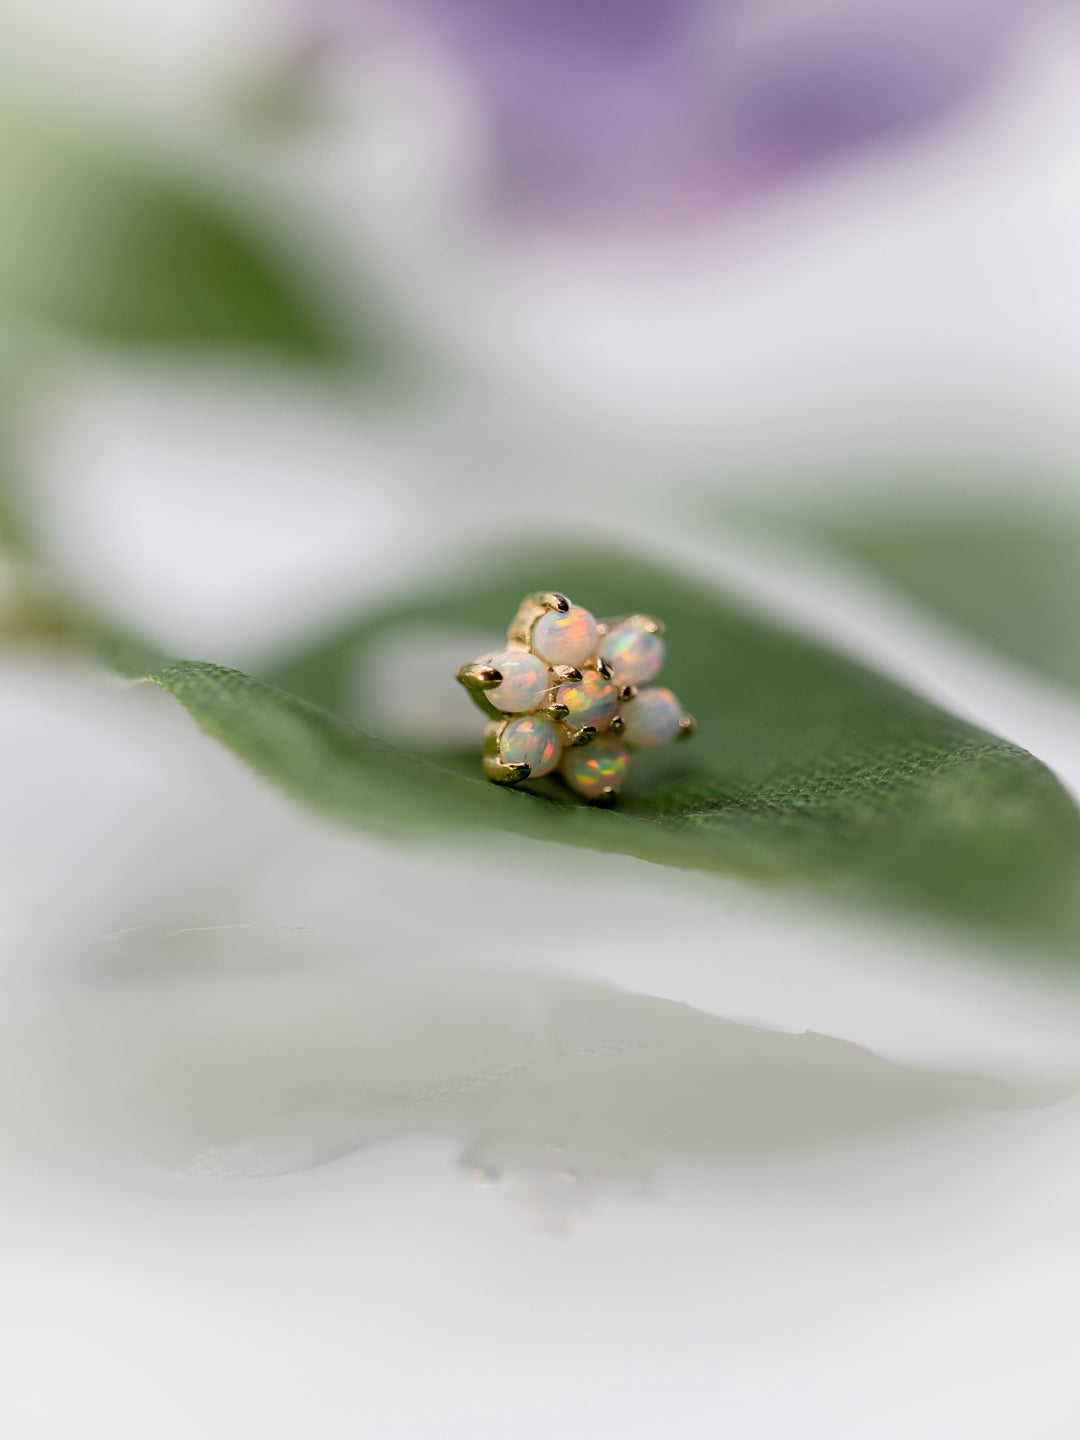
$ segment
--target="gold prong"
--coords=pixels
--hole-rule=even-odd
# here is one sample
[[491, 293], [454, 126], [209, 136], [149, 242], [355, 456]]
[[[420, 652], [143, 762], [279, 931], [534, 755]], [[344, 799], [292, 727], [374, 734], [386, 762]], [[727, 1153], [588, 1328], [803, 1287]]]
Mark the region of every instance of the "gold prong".
[[485, 714], [494, 719], [503, 718], [501, 714], [491, 702], [486, 692], [495, 688], [502, 682], [503, 676], [499, 670], [485, 661], [481, 660], [460, 667], [456, 674], [456, 678], [468, 691], [473, 701]]
[[610, 732], [616, 735], [621, 735], [625, 729], [625, 722], [621, 715], [616, 715], [610, 724], [609, 728]]
[[610, 667], [606, 661], [602, 657], [598, 657], [596, 665], [597, 672], [605, 679], [609, 681], [612, 677], [612, 672]]
[[595, 726], [585, 725], [576, 730], [567, 730], [567, 738], [569, 746], [573, 747], [586, 745], [595, 740], [599, 732]]
[[460, 667], [456, 673], [457, 680], [471, 690], [484, 691], [497, 687], [503, 680], [502, 674], [498, 669], [483, 661], [477, 661]]
[[491, 778], [497, 783], [509, 785], [518, 783], [529, 778], [531, 771], [530, 765], [525, 762], [516, 762], [508, 765], [501, 762], [497, 762], [499, 773], [492, 773]]
[[638, 688], [633, 684], [623, 686], [620, 690], [620, 700], [625, 701], [633, 700], [638, 695]]
[[529, 649], [533, 627], [545, 612], [554, 610], [565, 614], [571, 607], [571, 603], [567, 597], [559, 592], [538, 592], [526, 596], [522, 601], [508, 629], [508, 641], [511, 645]]
[[502, 716], [486, 725], [482, 765], [484, 773], [488, 779], [503, 785], [513, 785], [529, 778], [532, 768], [525, 762], [506, 763], [501, 759], [500, 752], [501, 738], [513, 717]]
[[550, 668], [552, 672], [561, 682], [574, 681], [580, 681], [582, 678], [582, 673], [577, 667], [570, 665], [556, 665]]
[[559, 702], [555, 702], [540, 709], [538, 713], [553, 721], [563, 721], [570, 713], [569, 707]]
[[602, 788], [599, 792], [594, 802], [599, 804], [612, 803], [617, 797], [617, 791], [610, 785]]
[[676, 737], [677, 741], [691, 738], [696, 732], [698, 727], [696, 721], [689, 715], [683, 715], [680, 720]]
[[641, 627], [648, 633], [656, 635], [663, 635], [665, 631], [664, 623], [651, 616], [638, 617], [641, 621]]
[[503, 785], [513, 785], [528, 779], [531, 773], [531, 768], [526, 762], [504, 763], [497, 756], [485, 755], [482, 763], [484, 776], [495, 783]]
[[601, 621], [596, 626], [598, 637], [602, 639], [609, 633], [610, 627], [610, 623]]

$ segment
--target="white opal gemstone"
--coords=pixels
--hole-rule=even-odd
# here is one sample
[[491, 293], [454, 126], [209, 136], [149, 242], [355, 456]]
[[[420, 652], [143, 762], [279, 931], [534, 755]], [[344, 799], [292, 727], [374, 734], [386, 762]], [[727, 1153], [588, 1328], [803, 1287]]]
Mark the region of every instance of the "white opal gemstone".
[[590, 800], [600, 798], [608, 788], [617, 794], [626, 778], [630, 763], [630, 752], [625, 745], [613, 739], [602, 737], [587, 746], [572, 748], [564, 751], [560, 772], [573, 790]]
[[562, 723], [572, 730], [591, 725], [598, 730], [606, 729], [619, 711], [619, 695], [615, 685], [596, 671], [585, 671], [581, 681], [571, 681], [561, 685], [556, 693], [556, 701], [567, 706], [569, 713]]
[[652, 687], [641, 690], [633, 700], [623, 702], [621, 712], [625, 727], [622, 738], [631, 746], [644, 748], [664, 745], [678, 734], [683, 709], [675, 696], [668, 688]]
[[521, 713], [530, 711], [541, 705], [550, 687], [550, 683], [546, 666], [532, 654], [523, 650], [507, 650], [491, 657], [489, 663], [503, 675], [502, 683], [486, 692], [486, 697], [496, 709], [507, 713]]
[[601, 642], [600, 653], [612, 672], [613, 678], [618, 686], [645, 684], [658, 674], [664, 662], [665, 646], [661, 636], [646, 629], [641, 621], [630, 619], [612, 628]]
[[505, 764], [525, 763], [530, 766], [531, 778], [538, 778], [550, 773], [558, 764], [562, 748], [560, 737], [555, 725], [541, 716], [528, 715], [507, 722], [499, 740], [499, 757]]
[[598, 640], [596, 620], [589, 612], [573, 605], [568, 611], [561, 613], [554, 610], [545, 612], [532, 628], [531, 647], [533, 652], [551, 665], [563, 664], [577, 666], [595, 656]]

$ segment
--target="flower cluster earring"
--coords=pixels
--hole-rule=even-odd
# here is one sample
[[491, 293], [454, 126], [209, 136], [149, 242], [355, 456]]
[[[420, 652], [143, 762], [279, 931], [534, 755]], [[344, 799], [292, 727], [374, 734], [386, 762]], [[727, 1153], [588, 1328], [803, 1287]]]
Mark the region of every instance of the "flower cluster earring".
[[569, 787], [594, 802], [614, 799], [627, 776], [633, 751], [691, 736], [696, 726], [670, 690], [647, 684], [658, 675], [664, 660], [663, 625], [657, 620], [640, 613], [601, 622], [557, 591], [529, 595], [520, 606], [508, 630], [507, 648], [460, 667], [457, 677], [489, 719], [484, 739], [483, 768], [489, 779], [504, 785], [559, 772]]

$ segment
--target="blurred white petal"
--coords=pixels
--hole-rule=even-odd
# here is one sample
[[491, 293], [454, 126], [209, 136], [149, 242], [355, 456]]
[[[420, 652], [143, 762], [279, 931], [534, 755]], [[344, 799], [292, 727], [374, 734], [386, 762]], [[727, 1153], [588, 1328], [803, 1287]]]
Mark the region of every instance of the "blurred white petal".
[[89, 367], [80, 380], [60, 391], [44, 411], [28, 456], [42, 532], [49, 553], [91, 604], [184, 654], [224, 658], [300, 635], [329, 611], [393, 586], [399, 566], [424, 554], [425, 533], [417, 524], [392, 451], [348, 406], [296, 377], [174, 369], [155, 376], [120, 367]]
[[289, 972], [264, 966], [256, 932], [238, 951], [244, 974], [227, 948], [207, 944], [198, 975], [159, 973], [153, 947], [137, 983], [105, 986], [46, 1012], [10, 1037], [3, 1057], [3, 1100], [16, 1129], [53, 1122], [85, 1143], [95, 1132], [114, 1133], [144, 1159], [193, 1179], [262, 1176], [311, 1167], [369, 1143], [414, 1133], [452, 1135], [463, 1143], [489, 1132], [513, 1134], [590, 1154], [666, 1159], [670, 1156], [748, 1154], [811, 1146], [942, 1110], [1046, 1105], [1080, 1084], [1080, 1072], [1036, 1085], [895, 1066], [847, 1042], [811, 1033], [788, 1034], [735, 1023], [670, 1001], [592, 984], [467, 966], [444, 972], [436, 949], [392, 970], [368, 948], [346, 969], [326, 968], [313, 935]]

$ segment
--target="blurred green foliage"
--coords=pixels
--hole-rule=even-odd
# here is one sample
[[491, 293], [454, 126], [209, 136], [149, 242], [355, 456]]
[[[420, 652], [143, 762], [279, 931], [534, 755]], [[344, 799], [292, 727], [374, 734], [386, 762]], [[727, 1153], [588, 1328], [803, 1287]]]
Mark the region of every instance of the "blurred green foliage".
[[899, 514], [871, 514], [823, 525], [818, 519], [808, 528], [825, 540], [1006, 655], [1066, 683], [1080, 685], [1080, 522], [1074, 516], [1042, 510], [1004, 509], [982, 502], [966, 506], [938, 504]]
[[0, 410], [0, 551], [9, 556], [23, 556], [32, 549], [29, 533], [29, 523], [22, 491], [14, 479], [16, 463], [10, 452], [7, 435], [3, 426], [3, 414]]
[[[852, 661], [755, 618], [709, 587], [627, 557], [530, 553], [443, 591], [378, 611], [303, 651], [265, 677], [275, 684], [192, 662], [159, 670], [152, 677], [186, 704], [201, 724], [271, 779], [307, 802], [350, 823], [408, 828], [483, 826], [635, 855], [648, 860], [769, 877], [809, 876], [979, 925], [1073, 943], [1077, 932], [1080, 861], [1080, 815], [1048, 769], [1024, 751], [972, 726]], [[578, 801], [553, 777], [519, 791], [504, 791], [481, 780], [477, 755], [413, 754], [354, 730], [345, 720], [357, 667], [378, 640], [404, 621], [483, 628], [509, 618], [523, 593], [555, 584], [602, 615], [641, 609], [661, 615], [668, 623], [669, 657], [664, 676], [701, 724], [692, 744], [636, 758], [634, 777], [615, 810], [595, 810]]]
[[341, 357], [345, 344], [302, 279], [302, 267], [275, 249], [244, 211], [201, 177], [82, 141], [41, 134], [26, 125], [8, 125], [0, 134], [0, 171], [6, 202], [0, 218], [0, 293], [9, 308], [97, 340], [163, 345], [229, 347], [281, 353], [293, 358], [325, 362]]

